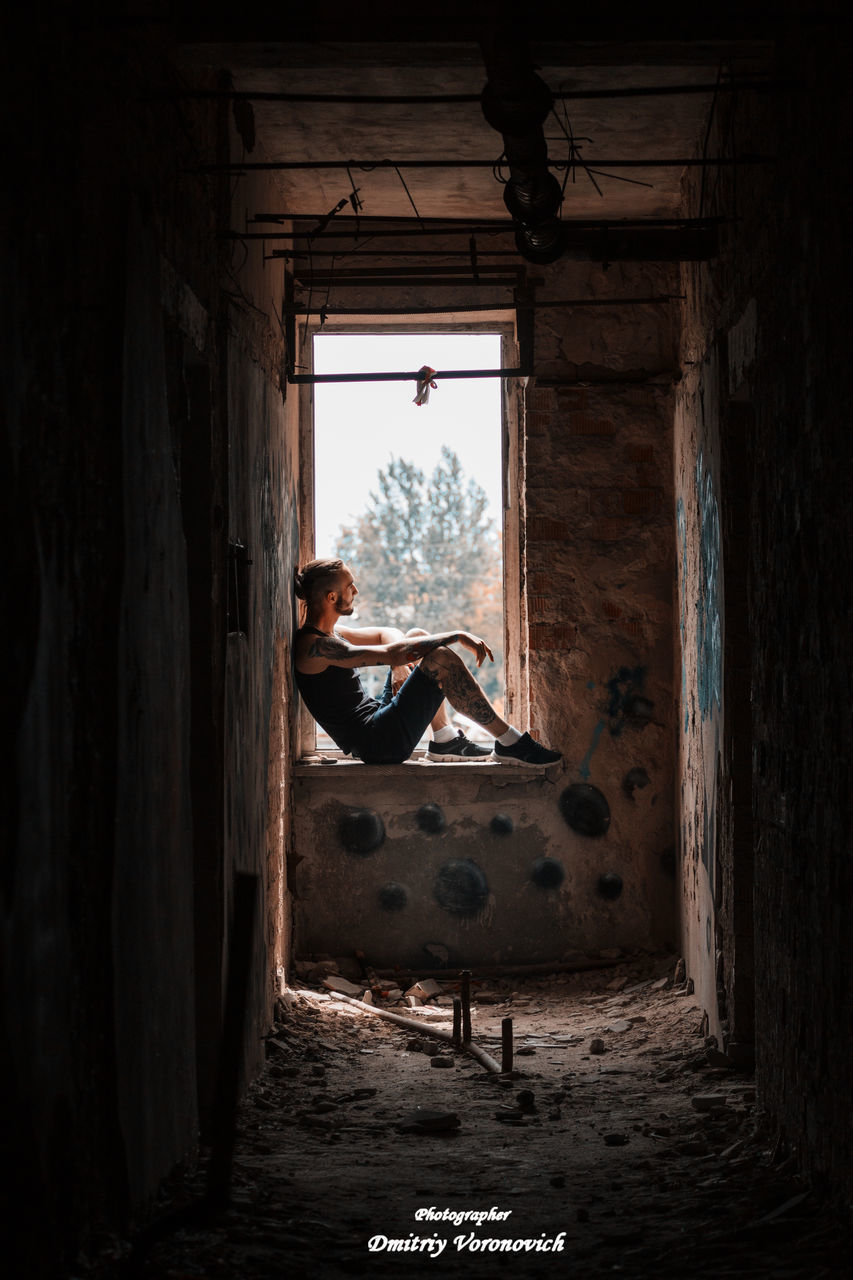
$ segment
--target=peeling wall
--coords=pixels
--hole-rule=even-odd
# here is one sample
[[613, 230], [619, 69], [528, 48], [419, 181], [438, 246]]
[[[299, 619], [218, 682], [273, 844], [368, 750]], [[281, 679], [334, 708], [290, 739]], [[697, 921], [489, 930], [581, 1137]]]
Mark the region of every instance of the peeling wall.
[[687, 966], [702, 1007], [733, 1058], [746, 1061], [755, 1053], [759, 1100], [801, 1162], [837, 1188], [848, 1187], [852, 1161], [849, 1098], [851, 955], [847, 934], [851, 884], [848, 787], [850, 678], [848, 633], [850, 613], [849, 257], [835, 157], [849, 145], [849, 80], [844, 52], [832, 42], [831, 27], [816, 26], [791, 45], [781, 39], [771, 73], [780, 81], [796, 79], [802, 88], [772, 95], [744, 94], [718, 104], [708, 137], [709, 155], [773, 155], [774, 163], [752, 166], [748, 182], [731, 167], [705, 183], [695, 174], [685, 183], [686, 210], [729, 218], [717, 261], [684, 266], [685, 301], [675, 427], [682, 643], [680, 798], [682, 920]]

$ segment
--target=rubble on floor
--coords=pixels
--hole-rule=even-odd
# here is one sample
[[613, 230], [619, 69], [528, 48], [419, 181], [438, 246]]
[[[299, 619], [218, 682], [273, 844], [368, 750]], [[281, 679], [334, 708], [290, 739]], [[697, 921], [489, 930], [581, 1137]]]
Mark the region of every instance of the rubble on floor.
[[[231, 1206], [217, 1221], [185, 1226], [131, 1252], [132, 1274], [147, 1280], [187, 1280], [194, 1276], [265, 1280], [302, 1266], [316, 1276], [493, 1276], [495, 1249], [524, 1252], [513, 1264], [519, 1277], [553, 1276], [556, 1259], [586, 1280], [616, 1273], [641, 1280], [752, 1276], [793, 1280], [826, 1280], [844, 1273], [849, 1257], [843, 1224], [797, 1171], [795, 1155], [769, 1136], [749, 1068], [730, 1062], [704, 1033], [704, 1023], [683, 976], [675, 987], [676, 957], [624, 956], [615, 969], [525, 977], [472, 978], [472, 1037], [487, 1050], [501, 1045], [502, 1019], [513, 1013], [517, 1066], [502, 1076], [429, 1034], [451, 1026], [452, 1008], [435, 1002], [458, 993], [458, 978], [379, 979], [402, 1013], [423, 1025], [419, 1033], [386, 1022], [329, 989], [329, 978], [361, 981], [322, 962], [295, 978], [266, 1040], [267, 1066], [241, 1107]], [[203, 1197], [204, 1162], [171, 1188], [161, 1210]], [[406, 1007], [409, 993], [425, 1003]], [[374, 999], [391, 1000], [366, 984]]]

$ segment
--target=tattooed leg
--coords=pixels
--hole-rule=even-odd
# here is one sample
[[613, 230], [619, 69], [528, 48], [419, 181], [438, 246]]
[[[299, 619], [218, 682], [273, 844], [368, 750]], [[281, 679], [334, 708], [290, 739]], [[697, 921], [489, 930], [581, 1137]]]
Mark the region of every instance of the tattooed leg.
[[[437, 731], [449, 725], [449, 717], [447, 713], [446, 702], [443, 702], [430, 723], [430, 727], [433, 731]], [[406, 632], [406, 638], [422, 635], [431, 634], [422, 628], [413, 628]]]
[[448, 647], [440, 647], [427, 654], [420, 662], [421, 668], [439, 687], [452, 707], [486, 729], [491, 734], [496, 737], [506, 732], [509, 726], [496, 712], [487, 699], [481, 687], [471, 674], [462, 659]]

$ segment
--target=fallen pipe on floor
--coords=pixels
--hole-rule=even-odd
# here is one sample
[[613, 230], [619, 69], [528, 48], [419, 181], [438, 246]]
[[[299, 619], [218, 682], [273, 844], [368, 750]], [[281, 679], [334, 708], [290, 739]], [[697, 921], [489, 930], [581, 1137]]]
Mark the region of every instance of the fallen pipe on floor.
[[[569, 973], [610, 968], [631, 962], [632, 956], [627, 955], [617, 958], [588, 958], [565, 962], [552, 961], [530, 964], [485, 966], [477, 969], [477, 981], [486, 977], [501, 977], [547, 975], [554, 973]], [[377, 976], [383, 979], [404, 979], [408, 976], [412, 981], [431, 978], [446, 982], [459, 980], [463, 971], [457, 968], [433, 969], [414, 968], [409, 965], [396, 968], [375, 969]]]
[[[338, 992], [330, 993], [331, 1000], [341, 1001], [359, 1008], [362, 1012], [376, 1016], [412, 1030], [449, 1043], [454, 1044], [453, 1033], [435, 1028], [420, 1022], [371, 1005], [364, 1004], [362, 1000]], [[461, 1045], [463, 1049], [494, 1074], [501, 1074], [501, 1065], [483, 1049], [469, 1040]]]

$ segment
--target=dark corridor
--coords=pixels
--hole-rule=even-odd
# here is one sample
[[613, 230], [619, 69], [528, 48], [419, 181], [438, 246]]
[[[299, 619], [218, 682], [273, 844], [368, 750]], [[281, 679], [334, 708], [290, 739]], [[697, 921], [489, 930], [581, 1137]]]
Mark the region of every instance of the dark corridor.
[[[580, 1274], [830, 1276], [842, 1273], [853, 1169], [850, 905], [850, 253], [843, 159], [850, 154], [849, 15], [842, 4], [723, 5], [674, 15], [665, 7], [445, 6], [412, 17], [383, 2], [362, 13], [334, 2], [314, 13], [143, 0], [138, 5], [49, 4], [20, 12], [7, 38], [2, 280], [3, 596], [8, 638], [3, 703], [15, 761], [2, 775], [2, 1098], [10, 1274], [68, 1280], [133, 1266], [144, 1275], [279, 1276], [289, 1265], [398, 1275], [418, 1264], [367, 1250], [370, 1233], [419, 1231], [410, 1208], [500, 1206], [537, 1236], [566, 1229], [565, 1264]], [[294, 569], [312, 558], [311, 334], [387, 324], [420, 331], [502, 326], [506, 713], [563, 757], [541, 774], [484, 765], [321, 763], [293, 684]], [[389, 1024], [322, 999], [321, 956], [350, 962], [360, 949], [378, 970], [419, 976], [428, 956], [449, 985], [467, 968], [481, 984], [476, 1025], [490, 1038], [512, 1009], [525, 1078], [500, 1080], [464, 1055], [442, 1070]], [[233, 1182], [199, 1237], [177, 1252], [172, 1214], [199, 1198], [235, 1100], [242, 1101]], [[432, 1107], [447, 1090], [461, 1114], [456, 1136], [398, 1132], [422, 1093]], [[462, 864], [482, 887], [474, 909], [458, 910], [433, 888], [445, 869]], [[400, 446], [430, 423], [408, 369], [400, 381]], [[366, 809], [383, 829], [382, 844], [366, 852], [347, 847], [345, 819]], [[492, 1267], [494, 1258], [445, 1250], [423, 1269]], [[241, 952], [232, 933], [246, 876], [255, 887]], [[596, 797], [598, 827], [571, 819], [576, 796]], [[417, 820], [424, 805], [442, 814], [432, 830]], [[527, 1251], [519, 1275], [547, 1267]]]

